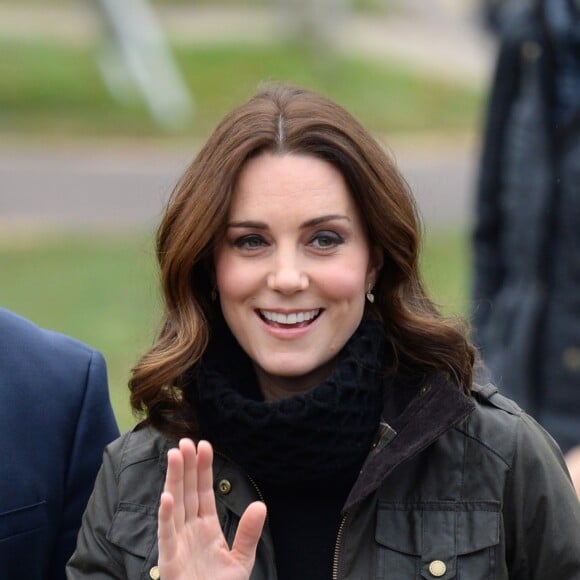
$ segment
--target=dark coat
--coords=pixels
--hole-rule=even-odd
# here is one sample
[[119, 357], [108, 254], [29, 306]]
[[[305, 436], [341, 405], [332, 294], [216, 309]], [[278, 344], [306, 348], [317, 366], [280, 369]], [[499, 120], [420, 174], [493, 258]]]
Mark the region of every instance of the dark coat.
[[65, 563], [73, 552], [82, 516], [100, 464], [104, 447], [119, 434], [109, 400], [105, 364], [99, 353], [68, 337], [42, 329], [4, 309], [0, 309], [0, 559], [2, 572], [9, 578], [28, 580], [62, 580], [65, 576]]
[[[381, 579], [404, 580], [439, 577], [448, 580], [455, 578], [508, 580], [580, 579], [580, 505], [565, 470], [561, 453], [551, 438], [535, 422], [489, 384], [471, 397], [464, 396], [455, 386], [436, 376], [413, 389], [413, 399], [398, 397], [402, 390], [386, 393], [381, 433], [347, 500], [335, 550], [334, 577], [343, 580]], [[107, 448], [103, 466], [86, 512], [77, 547], [67, 569], [68, 580], [143, 580], [158, 577], [157, 514], [165, 477], [167, 450], [176, 444], [149, 427], [126, 434]], [[240, 517], [247, 505], [259, 498], [259, 492], [239, 468], [217, 454], [214, 459], [214, 483], [218, 512], [224, 534], [231, 544]], [[276, 580], [276, 574], [271, 537], [267, 525], [258, 547], [252, 580]]]
[[580, 94], [576, 115], [563, 126], [558, 127], [552, 122], [553, 58], [550, 39], [543, 21], [541, 3], [520, 2], [503, 27], [499, 58], [489, 106], [478, 190], [474, 236], [474, 307], [473, 318], [475, 337], [493, 377], [504, 393], [515, 400], [549, 430], [564, 450], [580, 443]]

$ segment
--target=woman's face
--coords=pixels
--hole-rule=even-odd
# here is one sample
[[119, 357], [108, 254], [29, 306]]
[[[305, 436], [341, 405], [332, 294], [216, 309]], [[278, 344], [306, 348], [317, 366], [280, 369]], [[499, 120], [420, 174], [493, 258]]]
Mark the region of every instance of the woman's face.
[[340, 172], [330, 164], [312, 156], [290, 154], [280, 155], [265, 153], [247, 162], [235, 186], [225, 235], [216, 248], [214, 256], [217, 287], [224, 317], [237, 341], [253, 361], [262, 390], [281, 381], [293, 391], [306, 390], [327, 376], [332, 369], [337, 355], [358, 326], [363, 315], [366, 291], [374, 284], [380, 264], [371, 263], [371, 251], [359, 212]]

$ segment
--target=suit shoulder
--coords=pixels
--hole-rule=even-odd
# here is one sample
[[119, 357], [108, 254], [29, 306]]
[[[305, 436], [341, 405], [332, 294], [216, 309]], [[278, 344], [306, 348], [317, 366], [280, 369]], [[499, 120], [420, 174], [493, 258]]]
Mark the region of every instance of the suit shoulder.
[[72, 429], [75, 420], [85, 409], [84, 418], [94, 417], [95, 421], [110, 409], [106, 364], [102, 355], [97, 351], [71, 337], [41, 328], [30, 321], [0, 308], [0, 399], [5, 409], [4, 413], [0, 412], [0, 417], [14, 427], [25, 428], [19, 418], [26, 411], [32, 424], [39, 422], [45, 424], [48, 418], [46, 409], [50, 409], [51, 431], [57, 432], [59, 428]]
[[72, 337], [59, 332], [42, 328], [31, 321], [5, 309], [0, 308], [0, 326], [2, 330], [0, 338], [3, 348], [14, 350], [19, 349], [21, 353], [30, 354], [36, 354], [67, 353], [71, 355], [79, 355], [87, 357], [96, 351], [86, 344]]

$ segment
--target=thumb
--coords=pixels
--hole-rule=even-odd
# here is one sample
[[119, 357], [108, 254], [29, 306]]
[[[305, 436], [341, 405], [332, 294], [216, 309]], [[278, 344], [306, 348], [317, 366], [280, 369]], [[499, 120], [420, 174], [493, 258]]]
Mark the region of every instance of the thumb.
[[232, 553], [240, 563], [250, 571], [254, 565], [256, 549], [264, 526], [267, 512], [265, 504], [257, 501], [248, 506], [242, 516], [235, 536], [232, 548]]

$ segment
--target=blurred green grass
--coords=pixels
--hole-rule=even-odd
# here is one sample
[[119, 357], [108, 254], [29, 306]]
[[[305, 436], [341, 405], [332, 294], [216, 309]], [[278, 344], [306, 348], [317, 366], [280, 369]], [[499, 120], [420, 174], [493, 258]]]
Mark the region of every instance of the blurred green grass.
[[[136, 422], [129, 409], [127, 382], [131, 368], [139, 356], [153, 341], [159, 320], [159, 304], [157, 276], [151, 231], [128, 234], [113, 233], [101, 234], [48, 234], [0, 236], [0, 270], [2, 277], [0, 288], [0, 305], [29, 318], [38, 324], [72, 335], [92, 345], [104, 354], [108, 365], [111, 396], [116, 415], [122, 430], [129, 428]], [[468, 268], [467, 244], [464, 231], [457, 229], [430, 233], [425, 240], [422, 267], [427, 284], [435, 300], [446, 313], [466, 313]]]
[[[259, 81], [282, 80], [307, 86], [327, 94], [343, 105], [376, 133], [417, 132], [464, 132], [473, 130], [482, 104], [482, 94], [439, 79], [411, 72], [396, 63], [372, 63], [362, 59], [342, 56], [324, 57], [305, 48], [286, 44], [264, 45], [225, 45], [181, 46], [175, 48], [176, 57], [196, 102], [196, 114], [191, 124], [183, 127], [182, 134], [205, 137], [225, 112], [254, 93]], [[13, 41], [0, 39], [0, 133], [25, 135], [82, 136], [159, 136], [161, 132], [150, 119], [143, 103], [130, 106], [116, 102], [109, 95], [100, 77], [92, 47], [50, 43], [41, 40]]]
[[125, 235], [111, 234], [71, 235], [53, 234], [25, 236], [21, 235], [0, 238], [0, 270], [2, 277], [0, 288], [0, 305], [29, 318], [40, 325], [69, 334], [92, 345], [104, 354], [108, 366], [112, 401], [120, 424], [126, 429], [134, 422], [129, 409], [126, 385], [130, 370], [138, 355], [151, 343], [154, 333], [158, 309], [151, 235], [137, 234]]

